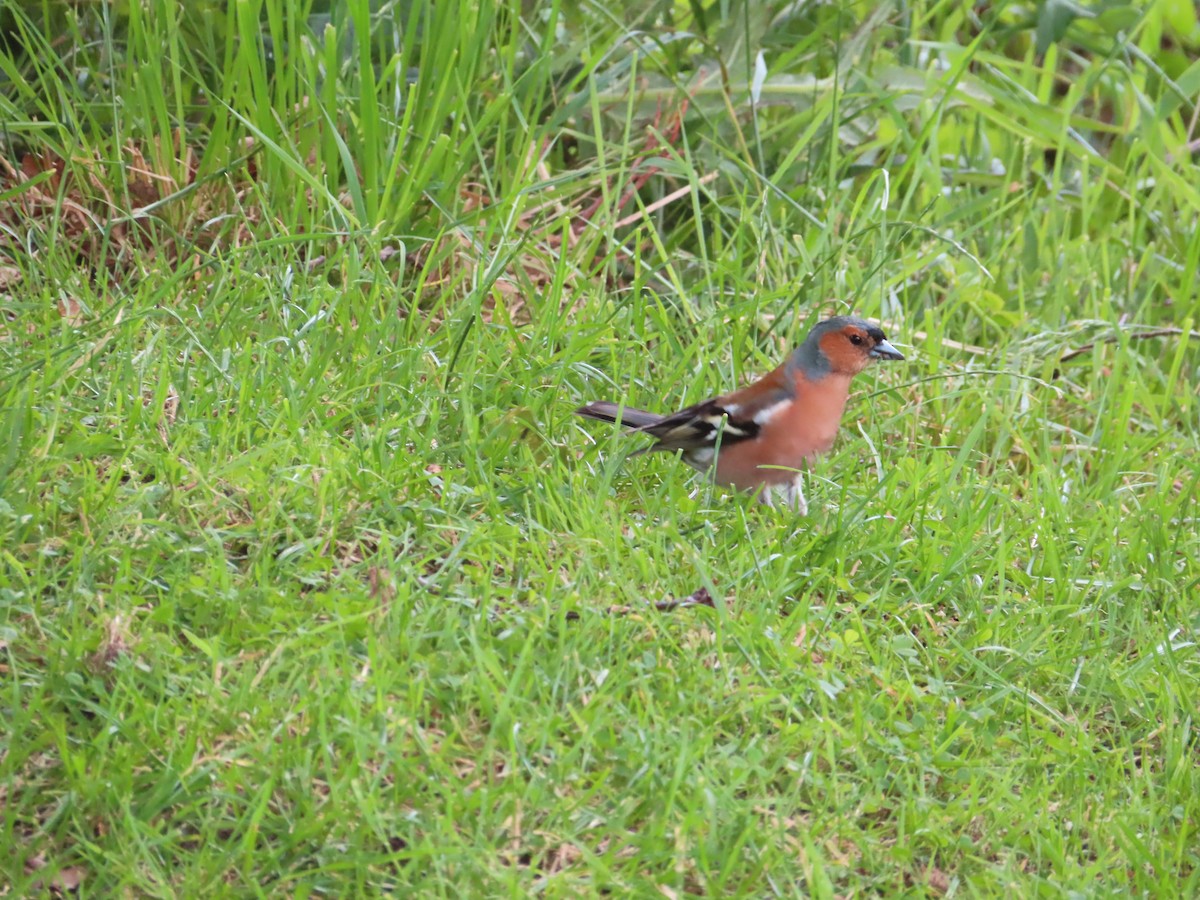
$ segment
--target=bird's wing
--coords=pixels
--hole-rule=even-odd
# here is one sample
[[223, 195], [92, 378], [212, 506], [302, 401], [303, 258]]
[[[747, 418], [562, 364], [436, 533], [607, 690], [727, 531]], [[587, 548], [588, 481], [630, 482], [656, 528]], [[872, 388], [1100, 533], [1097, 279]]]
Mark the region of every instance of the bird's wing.
[[794, 398], [794, 391], [780, 367], [749, 387], [701, 403], [633, 430], [653, 435], [658, 441], [646, 451], [692, 450], [720, 445], [724, 447], [756, 437], [761, 428], [781, 406]]

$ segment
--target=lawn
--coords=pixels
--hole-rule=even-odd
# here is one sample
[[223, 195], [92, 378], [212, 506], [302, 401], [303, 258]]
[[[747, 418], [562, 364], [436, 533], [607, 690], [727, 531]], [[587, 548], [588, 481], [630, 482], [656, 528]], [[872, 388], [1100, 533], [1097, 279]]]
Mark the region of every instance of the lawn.
[[[0, 895], [145, 896], [1184, 896], [1200, 894], [1200, 166], [1200, 24], [1190, 1], [1108, 4], [629, 2], [176, 2], [68, 4], [0, 4], [0, 847]], [[669, 411], [744, 384], [776, 365], [825, 314], [851, 312], [879, 321], [906, 358], [859, 376], [836, 448], [807, 475], [808, 517], [712, 486], [668, 455], [628, 457], [641, 443], [571, 411], [595, 398]]]

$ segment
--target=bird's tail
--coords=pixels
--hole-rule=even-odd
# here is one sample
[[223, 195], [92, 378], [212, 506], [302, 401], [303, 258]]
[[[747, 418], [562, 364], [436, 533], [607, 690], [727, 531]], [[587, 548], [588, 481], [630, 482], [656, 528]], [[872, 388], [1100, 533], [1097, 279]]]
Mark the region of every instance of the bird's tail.
[[623, 407], [616, 403], [605, 401], [597, 401], [583, 406], [575, 410], [576, 414], [585, 417], [618, 424], [631, 428], [638, 429], [656, 424], [664, 419], [661, 415], [628, 407]]

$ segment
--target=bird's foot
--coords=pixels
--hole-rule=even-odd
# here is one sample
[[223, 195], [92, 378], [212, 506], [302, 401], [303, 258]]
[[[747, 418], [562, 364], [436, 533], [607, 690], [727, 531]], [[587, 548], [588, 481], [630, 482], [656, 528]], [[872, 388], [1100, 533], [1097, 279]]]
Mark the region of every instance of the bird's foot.
[[776, 506], [776, 499], [783, 506], [792, 508], [799, 516], [806, 516], [809, 509], [803, 492], [801, 475], [797, 475], [794, 480], [785, 484], [769, 485], [764, 486], [759, 495], [759, 502], [771, 507]]

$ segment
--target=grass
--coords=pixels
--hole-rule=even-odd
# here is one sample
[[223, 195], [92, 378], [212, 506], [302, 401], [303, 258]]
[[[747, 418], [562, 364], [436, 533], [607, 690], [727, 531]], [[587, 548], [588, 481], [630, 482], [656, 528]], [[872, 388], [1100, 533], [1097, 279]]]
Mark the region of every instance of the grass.
[[[923, 1], [907, 5], [352, 3], [296, 12], [289, 3], [0, 6], [4, 178], [0, 183], [0, 823], [0, 892], [107, 895], [990, 896], [1194, 895], [1200, 888], [1200, 769], [1197, 764], [1200, 431], [1198, 346], [1197, 25], [1191, 4], [1167, 2], [1069, 20], [1061, 9]], [[811, 514], [802, 520], [706, 485], [670, 458], [626, 458], [629, 440], [570, 414], [583, 400], [617, 397], [662, 410], [697, 401], [767, 371], [826, 312], [877, 316], [910, 359], [860, 378], [837, 448], [807, 479]], [[656, 610], [705, 587], [716, 605]]]

